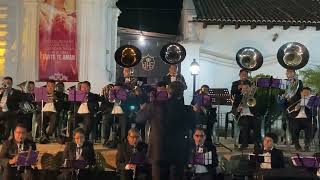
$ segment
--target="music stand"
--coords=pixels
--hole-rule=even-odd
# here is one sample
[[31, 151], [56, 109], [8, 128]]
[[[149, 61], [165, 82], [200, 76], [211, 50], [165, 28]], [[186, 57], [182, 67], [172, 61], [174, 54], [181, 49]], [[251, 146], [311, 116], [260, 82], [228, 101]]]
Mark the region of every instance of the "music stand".
[[75, 88], [71, 90], [70, 90], [68, 94], [68, 101], [73, 103], [73, 107], [74, 119], [73, 118], [74, 122], [72, 123], [73, 125], [72, 129], [73, 128], [75, 128], [76, 124], [76, 102], [83, 102], [87, 94], [85, 92], [78, 90]]
[[85, 168], [89, 165], [88, 164], [85, 160], [69, 160], [65, 159], [64, 164], [60, 167], [62, 171], [66, 171], [71, 172], [69, 171], [73, 172], [71, 174], [71, 179], [73, 180], [74, 178], [74, 174], [75, 172], [76, 180], [80, 179], [79, 178], [79, 174], [80, 170], [87, 169]]
[[[230, 91], [226, 88], [212, 88], [210, 89], [209, 90], [209, 96], [213, 97], [212, 98], [212, 105], [216, 105], [217, 107], [218, 112], [217, 115], [218, 115], [217, 122], [218, 123], [217, 127], [218, 127], [220, 120], [220, 105], [227, 105], [231, 106], [232, 104], [229, 92]], [[223, 147], [227, 149], [231, 152], [232, 152], [232, 149], [228, 148], [228, 147], [221, 143], [220, 144], [219, 137], [215, 133], [216, 130], [214, 128], [214, 134], [216, 135], [217, 141], [215, 144], [217, 146]]]
[[48, 102], [48, 93], [46, 87], [35, 87], [34, 91], [35, 97], [35, 102], [41, 102], [41, 120], [40, 135], [40, 139], [43, 135], [43, 130], [42, 132], [43, 124], [43, 112], [44, 102]]

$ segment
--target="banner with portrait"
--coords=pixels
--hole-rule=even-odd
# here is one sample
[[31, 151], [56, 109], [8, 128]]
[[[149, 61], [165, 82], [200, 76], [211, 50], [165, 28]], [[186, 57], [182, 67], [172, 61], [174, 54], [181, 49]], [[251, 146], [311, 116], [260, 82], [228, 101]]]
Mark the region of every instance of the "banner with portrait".
[[77, 26], [76, 7], [76, 0], [40, 0], [39, 7], [39, 81], [45, 81], [49, 79], [53, 79], [59, 81], [78, 81], [77, 43], [77, 31], [76, 24]]

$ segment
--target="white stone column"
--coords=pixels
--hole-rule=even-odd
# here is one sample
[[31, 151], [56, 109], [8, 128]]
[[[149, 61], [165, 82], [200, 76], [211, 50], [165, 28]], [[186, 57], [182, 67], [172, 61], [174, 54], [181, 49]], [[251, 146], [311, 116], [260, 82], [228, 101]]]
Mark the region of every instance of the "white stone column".
[[116, 48], [117, 28], [117, 18], [119, 14], [119, 10], [115, 5], [115, 0], [79, 0], [77, 5], [78, 9], [78, 44], [79, 54], [78, 58], [79, 62], [79, 81], [87, 80], [91, 82], [93, 92], [100, 92], [102, 87], [108, 83], [114, 81], [115, 71], [115, 66], [113, 60], [113, 55]]
[[18, 31], [17, 39], [19, 51], [17, 61], [18, 65], [17, 66], [16, 82], [21, 82], [27, 80], [37, 80], [37, 74], [38, 47], [38, 0], [23, 0], [23, 7], [20, 15], [17, 19], [17, 23], [19, 23], [20, 31]]

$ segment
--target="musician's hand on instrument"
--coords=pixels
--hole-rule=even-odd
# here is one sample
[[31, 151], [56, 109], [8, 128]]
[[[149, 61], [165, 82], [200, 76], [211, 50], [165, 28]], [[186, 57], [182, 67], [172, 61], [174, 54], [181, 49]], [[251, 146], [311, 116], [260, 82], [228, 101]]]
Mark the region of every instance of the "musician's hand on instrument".
[[193, 110], [194, 112], [198, 112], [200, 110], [196, 107], [198, 106], [193, 106]]
[[136, 165], [134, 164], [127, 164], [125, 167], [126, 170], [134, 170], [136, 167]]
[[16, 155], [11, 159], [10, 159], [8, 163], [11, 165], [13, 165], [17, 163], [18, 155]]
[[145, 104], [140, 104], [140, 109], [143, 110], [146, 108], [147, 103], [143, 103]]

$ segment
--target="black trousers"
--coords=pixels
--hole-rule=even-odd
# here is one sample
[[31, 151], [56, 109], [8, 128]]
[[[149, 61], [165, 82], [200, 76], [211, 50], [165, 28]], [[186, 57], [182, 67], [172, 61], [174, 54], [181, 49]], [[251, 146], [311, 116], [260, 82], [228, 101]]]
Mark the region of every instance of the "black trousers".
[[301, 130], [304, 130], [305, 136], [305, 145], [310, 145], [311, 140], [312, 136], [312, 121], [310, 119], [302, 118], [297, 118], [295, 119], [294, 119], [292, 123], [293, 123], [293, 140], [294, 144], [298, 144], [299, 142], [299, 135]]
[[78, 114], [77, 112], [76, 117], [76, 126], [79, 127], [79, 125], [81, 122], [83, 126], [83, 130], [85, 131], [86, 138], [88, 139], [91, 131], [92, 119], [93, 119], [90, 113], [82, 114]]
[[9, 138], [11, 131], [12, 133], [16, 125], [17, 121], [17, 113], [15, 112], [9, 111], [7, 112], [0, 112], [0, 123], [2, 124], [2, 128], [0, 128], [4, 132], [0, 132], [0, 134], [3, 134], [2, 139], [6, 140], [7, 139]]
[[183, 180], [184, 172], [184, 164], [180, 162], [159, 161], [158, 161], [156, 161], [152, 163], [152, 180]]
[[82, 180], [86, 180], [92, 178], [93, 178], [93, 173], [88, 170], [79, 170], [79, 173], [77, 174], [76, 170], [63, 170], [59, 176], [58, 174], [57, 180], [76, 180], [74, 179]]
[[104, 125], [104, 137], [105, 141], [108, 141], [110, 137], [112, 125], [116, 122], [113, 121], [115, 121], [113, 117], [110, 113], [105, 112], [104, 114], [103, 112], [102, 118]]
[[238, 124], [240, 128], [240, 141], [242, 145], [240, 146], [246, 147], [248, 146], [248, 142], [250, 135], [250, 131], [253, 130], [253, 136], [252, 138], [253, 142], [255, 145], [260, 143], [261, 135], [261, 131], [260, 122], [256, 117], [252, 116], [241, 116], [239, 120]]
[[18, 167], [5, 167], [4, 170], [3, 175], [3, 179], [1, 180], [33, 180], [35, 176], [33, 170], [30, 168], [29, 168], [25, 170], [22, 167], [22, 169], [18, 171], [17, 168]]
[[[55, 131], [58, 122], [57, 121], [57, 113], [55, 112], [43, 112], [43, 123], [42, 125], [41, 112], [37, 117], [38, 129], [42, 131], [42, 134], [43, 132], [45, 136], [52, 136]], [[46, 130], [48, 127], [49, 126], [48, 132], [46, 132]], [[37, 132], [40, 133], [40, 131]]]

